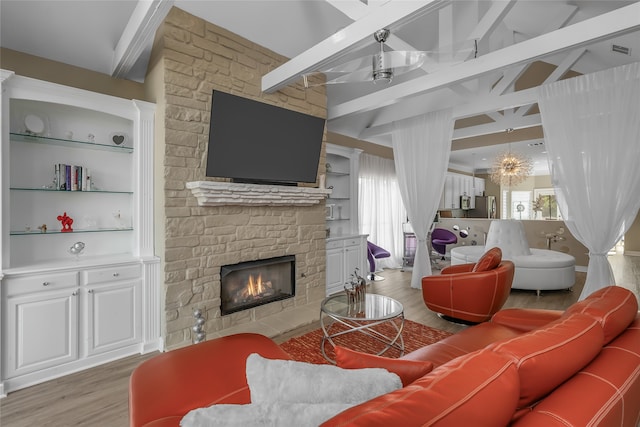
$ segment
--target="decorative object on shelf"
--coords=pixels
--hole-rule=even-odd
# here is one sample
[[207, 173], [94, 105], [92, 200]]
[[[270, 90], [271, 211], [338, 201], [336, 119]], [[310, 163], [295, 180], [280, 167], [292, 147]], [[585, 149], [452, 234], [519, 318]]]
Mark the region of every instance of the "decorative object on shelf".
[[328, 173], [332, 172], [332, 167], [330, 163], [326, 163], [325, 168], [326, 166], [326, 172]]
[[113, 216], [115, 220], [116, 224], [116, 228], [121, 229], [126, 228], [121, 212], [119, 210], [115, 212], [113, 212]]
[[87, 137], [87, 141], [91, 143], [94, 143], [95, 141], [95, 135], [91, 133], [89, 133]]
[[333, 220], [334, 218], [334, 212], [335, 204], [327, 204], [325, 207], [325, 218], [328, 220]]
[[510, 187], [522, 183], [531, 174], [533, 167], [532, 160], [528, 157], [512, 152], [509, 145], [509, 150], [497, 156], [491, 168], [490, 180], [497, 184], [505, 185]]
[[44, 121], [40, 116], [33, 114], [27, 114], [25, 117], [24, 122], [27, 134], [37, 135], [41, 135], [45, 130], [45, 125]]
[[81, 254], [85, 247], [85, 243], [80, 241], [78, 241], [73, 244], [68, 250], [69, 253], [76, 256], [76, 259], [79, 259], [80, 254]]
[[[43, 233], [46, 233], [47, 231], [47, 225], [45, 224], [43, 224], [37, 228]], [[29, 230], [26, 231], [29, 231], [30, 229], [30, 228], [29, 226]]]
[[109, 139], [112, 143], [118, 146], [120, 146], [125, 145], [128, 140], [128, 136], [126, 133], [122, 132], [114, 132], [110, 134]]
[[66, 212], [64, 212], [63, 215], [59, 215], [57, 216], [57, 220], [62, 222], [61, 223], [62, 227], [61, 232], [72, 232], [73, 230], [71, 226], [73, 224], [73, 220], [72, 218], [68, 216]]
[[195, 309], [193, 313], [195, 320], [195, 324], [192, 328], [193, 332], [194, 332], [193, 339], [194, 344], [199, 343], [205, 340], [206, 334], [203, 329], [204, 328], [205, 320], [202, 313], [201, 309]]

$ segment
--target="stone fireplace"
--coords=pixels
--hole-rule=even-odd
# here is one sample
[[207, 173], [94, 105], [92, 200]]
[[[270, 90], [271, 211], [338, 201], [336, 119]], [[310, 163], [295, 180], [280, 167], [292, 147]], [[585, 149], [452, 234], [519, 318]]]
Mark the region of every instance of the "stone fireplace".
[[284, 256], [245, 262], [222, 266], [220, 271], [221, 283], [221, 315], [225, 315], [281, 300], [292, 298], [295, 294], [295, 255]]
[[[320, 304], [326, 293], [326, 238], [324, 209], [326, 194], [314, 185], [275, 189], [268, 186], [253, 187], [205, 178], [211, 98], [212, 89], [218, 89], [320, 117], [326, 117], [326, 95], [323, 86], [306, 90], [301, 83], [292, 84], [274, 93], [264, 93], [261, 89], [261, 76], [285, 62], [286, 58], [174, 7], [167, 16], [154, 45], [153, 70], [149, 79], [163, 85], [164, 97], [157, 105], [163, 129], [155, 134], [162, 136], [155, 150], [161, 155], [162, 171], [159, 176], [164, 198], [156, 197], [164, 217], [156, 223], [164, 224], [155, 241], [160, 243], [164, 284], [162, 325], [165, 348], [173, 349], [194, 343], [194, 311], [199, 310], [206, 322], [202, 325], [207, 340], [238, 332], [257, 332], [271, 337], [315, 321], [308, 313], [316, 317]], [[225, 266], [283, 256], [295, 256], [294, 288], [289, 297], [237, 311], [222, 309], [221, 270]], [[319, 174], [324, 173], [324, 147], [321, 156]]]

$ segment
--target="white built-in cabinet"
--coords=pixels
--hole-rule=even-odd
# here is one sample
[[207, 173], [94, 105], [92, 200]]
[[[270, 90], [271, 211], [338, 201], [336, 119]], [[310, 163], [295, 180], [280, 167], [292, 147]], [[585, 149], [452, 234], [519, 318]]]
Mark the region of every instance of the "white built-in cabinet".
[[[0, 191], [2, 199], [1, 221], [0, 296], [0, 355], [0, 395], [21, 388], [136, 353], [143, 353], [161, 348], [160, 333], [159, 260], [154, 253], [153, 226], [153, 128], [155, 105], [146, 102], [122, 99], [19, 76], [1, 69], [2, 104], [1, 161]], [[56, 164], [76, 165], [72, 191], [60, 190], [60, 184], [68, 178], [56, 172]], [[59, 218], [66, 214], [73, 219], [72, 231], [66, 231]], [[72, 252], [80, 241], [85, 247], [78, 255]]]
[[470, 196], [470, 208], [475, 209], [475, 196], [482, 196], [485, 190], [485, 179], [456, 173], [447, 173], [445, 177], [445, 181], [439, 205], [440, 210], [460, 209], [461, 196]]
[[344, 285], [349, 282], [356, 272], [362, 277], [366, 277], [368, 273], [366, 239], [366, 235], [355, 235], [347, 237], [345, 236], [327, 239], [326, 248], [326, 294], [327, 296], [344, 290]]
[[327, 295], [344, 290], [345, 283], [349, 282], [356, 269], [362, 277], [366, 277], [368, 271], [367, 262], [366, 235], [359, 234], [358, 213], [358, 187], [359, 157], [362, 150], [331, 144], [327, 144], [326, 151], [326, 187], [332, 190], [326, 202], [327, 206], [326, 224], [329, 235], [326, 244], [326, 291]]

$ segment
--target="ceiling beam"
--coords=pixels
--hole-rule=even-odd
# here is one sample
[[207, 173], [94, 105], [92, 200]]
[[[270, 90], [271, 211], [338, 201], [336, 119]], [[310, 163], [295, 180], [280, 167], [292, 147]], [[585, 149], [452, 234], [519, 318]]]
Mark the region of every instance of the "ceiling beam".
[[341, 12], [346, 16], [354, 21], [360, 19], [370, 11], [368, 6], [358, 0], [324, 0], [329, 4]]
[[[584, 47], [581, 47], [570, 52], [549, 76], [545, 80], [542, 84], [547, 84], [555, 82], [559, 80], [562, 76], [568, 72], [571, 68], [584, 54], [588, 50]], [[516, 114], [520, 116], [523, 116], [528, 113], [532, 109], [535, 104], [530, 105], [519, 108]]]
[[[474, 98], [472, 102], [458, 105], [453, 108], [453, 119], [459, 119], [474, 116], [508, 108], [515, 108], [524, 105], [528, 105], [537, 101], [537, 87], [510, 93], [500, 96], [487, 95]], [[367, 128], [357, 136], [359, 139], [366, 139], [380, 135], [391, 134], [393, 127], [393, 122], [381, 125]], [[430, 111], [416, 111], [416, 116], [426, 113]], [[500, 129], [504, 131], [504, 123]], [[493, 126], [497, 123], [489, 123]]]
[[157, 30], [174, 4], [174, 0], [138, 0], [135, 8], [115, 48], [111, 71], [112, 77], [121, 78], [125, 78], [136, 63], [145, 49], [150, 49]]
[[491, 7], [484, 15], [478, 24], [470, 34], [468, 39], [472, 40], [476, 40], [481, 43], [492, 34], [498, 25], [502, 22], [504, 18], [513, 7], [517, 0], [510, 0], [506, 1], [493, 1]]
[[451, 0], [422, 0], [418, 1], [390, 1], [374, 9], [370, 13], [304, 52], [281, 65], [262, 77], [262, 92], [272, 93], [298, 79], [305, 73], [321, 70], [323, 66], [353, 50], [362, 47], [371, 42], [373, 33], [377, 30], [395, 25], [401, 25], [447, 4]]
[[[467, 138], [490, 134], [505, 131], [505, 123], [488, 123], [485, 124], [456, 129], [453, 132], [452, 140]], [[535, 114], [519, 117], [509, 121], [508, 124], [510, 129], [520, 129], [537, 126], [541, 124], [541, 119], [540, 114]]]
[[508, 67], [524, 64], [564, 50], [576, 48], [624, 34], [640, 29], [640, 3], [635, 3], [616, 10], [534, 38], [487, 54], [476, 59], [402, 83], [362, 97], [335, 106], [328, 111], [329, 120], [376, 109], [397, 103], [403, 98], [440, 89], [449, 85], [466, 81]]

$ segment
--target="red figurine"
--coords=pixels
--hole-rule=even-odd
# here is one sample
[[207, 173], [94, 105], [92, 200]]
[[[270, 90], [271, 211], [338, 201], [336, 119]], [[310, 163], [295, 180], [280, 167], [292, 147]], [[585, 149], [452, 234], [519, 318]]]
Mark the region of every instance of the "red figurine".
[[72, 218], [68, 216], [66, 212], [63, 213], [65, 214], [57, 216], [57, 220], [61, 221], [62, 227], [61, 232], [72, 232], [73, 230], [71, 226], [73, 222]]

